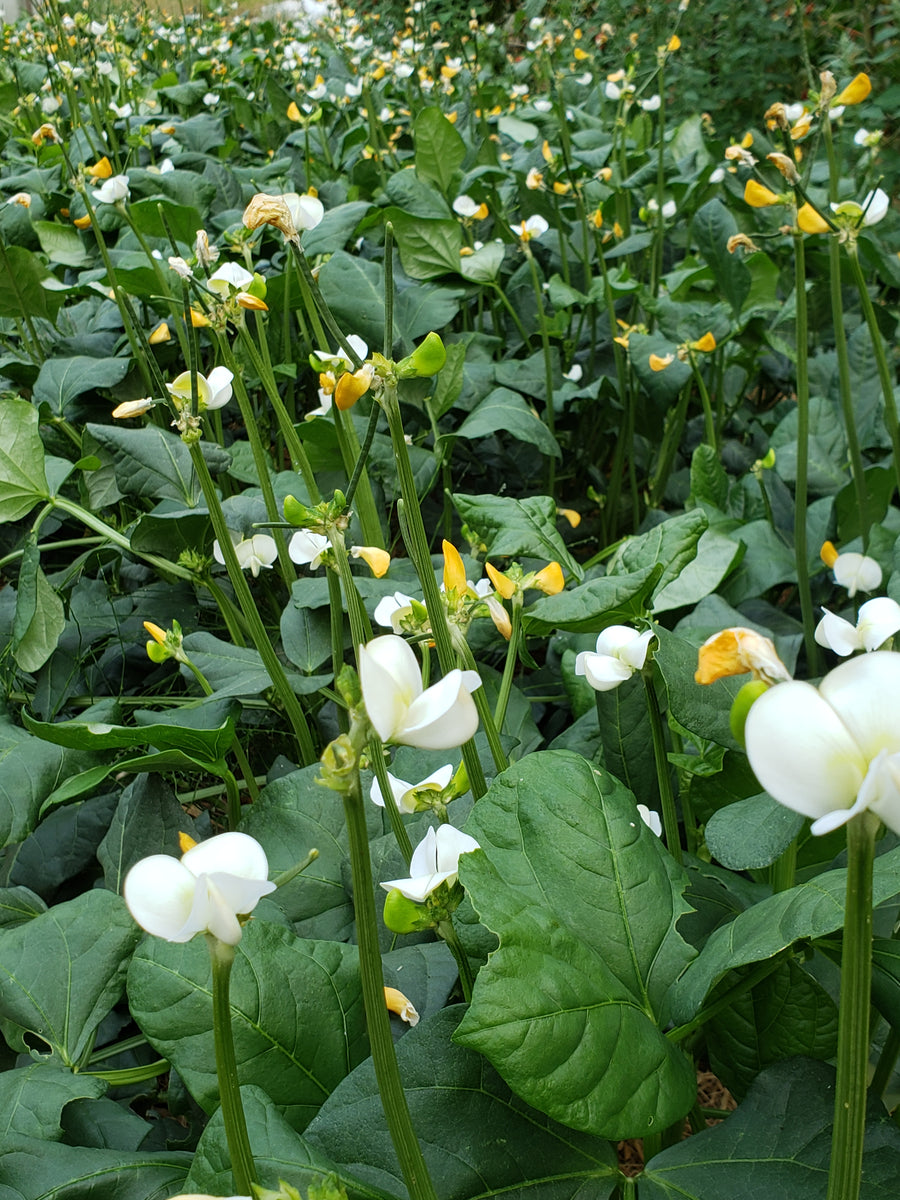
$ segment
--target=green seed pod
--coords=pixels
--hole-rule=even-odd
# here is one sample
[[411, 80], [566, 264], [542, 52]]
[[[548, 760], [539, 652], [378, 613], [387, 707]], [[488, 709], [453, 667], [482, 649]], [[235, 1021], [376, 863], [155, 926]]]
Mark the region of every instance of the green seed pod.
[[732, 705], [729, 718], [730, 729], [736, 741], [743, 747], [745, 743], [744, 732], [747, 717], [753, 704], [770, 686], [762, 680], [754, 680], [743, 685], [737, 694]]

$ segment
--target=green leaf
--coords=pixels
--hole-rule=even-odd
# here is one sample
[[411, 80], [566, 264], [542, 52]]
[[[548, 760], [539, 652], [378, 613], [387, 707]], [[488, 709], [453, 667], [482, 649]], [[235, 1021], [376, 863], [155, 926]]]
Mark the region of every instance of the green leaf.
[[536, 412], [528, 405], [521, 395], [504, 387], [499, 387], [490, 392], [466, 418], [457, 431], [457, 436], [474, 439], [505, 431], [518, 440], [535, 445], [543, 454], [561, 458], [562, 454], [558, 443]]
[[429, 407], [435, 419], [438, 420], [451, 410], [458, 400], [463, 387], [466, 347], [464, 343], [453, 343], [445, 347], [447, 358], [444, 366], [438, 375]]
[[739, 255], [729, 253], [727, 249], [728, 239], [739, 231], [734, 217], [721, 201], [715, 198], [710, 200], [699, 209], [693, 219], [692, 230], [701, 254], [713, 273], [721, 295], [731, 305], [733, 316], [738, 316], [750, 292], [751, 282], [750, 273]]
[[463, 292], [449, 288], [432, 286], [418, 286], [404, 289], [396, 297], [394, 311], [394, 328], [396, 336], [411, 344], [429, 332], [442, 329], [453, 321], [459, 311]]
[[[739, 1109], [718, 1126], [683, 1140], [654, 1157], [640, 1176], [638, 1200], [757, 1200], [761, 1197], [789, 1197], [793, 1200], [822, 1200], [827, 1185], [833, 1116], [834, 1069], [813, 1060], [798, 1059], [778, 1064], [759, 1076]], [[867, 1122], [864, 1163], [864, 1194], [867, 1200], [894, 1200], [900, 1187], [900, 1133], [885, 1114]]]
[[[481, 1056], [450, 1041], [464, 1009], [455, 1005], [422, 1022], [397, 1045], [398, 1063], [409, 1103], [413, 1126], [424, 1133], [422, 1147], [426, 1162], [444, 1200], [471, 1200], [475, 1197], [510, 1196], [550, 1200], [572, 1200], [578, 1194], [601, 1200], [614, 1192], [618, 1177], [614, 1150], [602, 1139], [575, 1132], [523, 1104]], [[336, 1162], [349, 1162], [360, 1177], [397, 1195], [406, 1194], [386, 1125], [372, 1062], [368, 1059], [336, 1091], [304, 1134], [308, 1144]]]
[[0, 931], [0, 1014], [46, 1044], [68, 1066], [74, 1066], [91, 1041], [99, 1025], [123, 993], [127, 963], [142, 934], [120, 898], [105, 890], [93, 889], [64, 904], [57, 905], [23, 925]]
[[697, 545], [695, 557], [683, 567], [677, 577], [657, 591], [653, 604], [653, 612], [658, 613], [694, 605], [714, 592], [744, 555], [743, 546], [724, 534], [712, 529], [706, 529], [702, 534]]
[[786, 544], [784, 538], [775, 531], [767, 520], [762, 519], [741, 525], [731, 536], [744, 545], [746, 550], [739, 564], [722, 588], [722, 595], [731, 605], [739, 604], [745, 600], [757, 597], [776, 584], [796, 580], [796, 566], [793, 552]]
[[[203, 218], [194, 206], [179, 204], [165, 197], [155, 196], [132, 202], [129, 207], [131, 217], [136, 227], [146, 236], [157, 238], [167, 238], [170, 232], [176, 241], [185, 246], [193, 246], [197, 233], [203, 226]], [[165, 224], [160, 212], [160, 208], [165, 218]]]
[[153, 854], [167, 853], [180, 857], [179, 833], [195, 834], [194, 824], [168, 784], [156, 775], [143, 774], [136, 777], [122, 792], [108, 830], [97, 848], [97, 858], [104, 871], [104, 884], [112, 891], [120, 895], [125, 875], [138, 860]]
[[65, 290], [35, 254], [23, 247], [13, 245], [4, 247], [0, 260], [0, 318], [38, 317], [54, 323], [65, 298]]
[[97, 751], [139, 746], [152, 746], [160, 749], [180, 749], [193, 758], [213, 762], [224, 757], [234, 740], [235, 722], [230, 716], [215, 728], [206, 728], [169, 723], [150, 723], [133, 726], [126, 726], [103, 723], [74, 721], [52, 723], [36, 721], [24, 713], [23, 718], [29, 731], [52, 743], [74, 749]]
[[23, 886], [0, 888], [0, 929], [24, 923], [47, 910], [47, 906], [42, 899], [28, 888]]
[[706, 1038], [711, 1068], [738, 1100], [742, 1099], [755, 1078], [762, 1070], [776, 1062], [802, 1055], [827, 1060], [835, 1056], [837, 1045], [837, 1007], [818, 982], [795, 962], [788, 960], [711, 1019], [706, 1026]]
[[[700, 953], [673, 987], [672, 1016], [678, 1022], [690, 1020], [698, 1010], [711, 986], [728, 970], [770, 958], [800, 939], [808, 940], [823, 937], [842, 927], [846, 886], [846, 869], [823, 872], [810, 881], [765, 899], [713, 933]], [[899, 847], [877, 858], [874, 867], [873, 895], [875, 904], [881, 904], [900, 894], [900, 851]]]
[[551, 497], [535, 496], [518, 499], [487, 494], [474, 496], [454, 493], [452, 499], [462, 520], [487, 544], [487, 554], [492, 557], [503, 556], [514, 558], [518, 556], [532, 557], [546, 562], [558, 561], [565, 571], [580, 580], [583, 575], [582, 567], [572, 558], [557, 528], [556, 505]]
[[537, 126], [531, 122], [525, 121], [517, 117], [507, 114], [503, 114], [499, 117], [497, 125], [498, 132], [516, 142], [523, 145], [534, 140], [540, 136], [540, 132]]
[[765, 792], [726, 806], [714, 813], [707, 824], [705, 834], [707, 845], [714, 858], [730, 870], [760, 869], [773, 863], [802, 829], [804, 818], [776, 801]]
[[602, 762], [606, 769], [626, 786], [636, 798], [653, 809], [659, 809], [658, 783], [654, 758], [647, 750], [652, 744], [652, 735], [645, 691], [641, 678], [633, 678], [608, 691], [593, 693], [598, 719], [599, 740], [603, 750]]
[[353, 201], [328, 209], [316, 229], [303, 231], [303, 250], [309, 257], [330, 254], [344, 249], [347, 243], [353, 236], [359, 224], [371, 207], [369, 201]]
[[729, 484], [727, 475], [716, 450], [706, 443], [701, 443], [694, 451], [691, 459], [690, 478], [691, 496], [696, 503], [704, 502], [724, 512], [727, 504]]
[[[814, 396], [810, 400], [810, 422], [808, 480], [811, 494], [830, 494], [838, 492], [847, 482], [847, 443], [842, 421], [836, 406], [826, 399]], [[795, 482], [797, 467], [797, 439], [798, 415], [795, 405], [781, 421], [771, 436], [770, 445], [776, 452], [776, 470], [785, 482]]]
[[[230, 1001], [238, 1075], [241, 1083], [262, 1086], [294, 1128], [304, 1129], [336, 1084], [369, 1054], [356, 947], [338, 943], [300, 940], [290, 930], [256, 919], [247, 925], [237, 949], [231, 980]], [[133, 1016], [155, 1049], [172, 1063], [199, 1104], [209, 1113], [219, 1105], [212, 1026], [212, 1004], [209, 955], [202, 938], [180, 946], [149, 937], [135, 954], [128, 975], [128, 996]]]
[[[286, 1122], [263, 1089], [249, 1085], [241, 1088], [241, 1097], [255, 1164], [263, 1186], [277, 1190], [280, 1180], [286, 1179], [304, 1195], [306, 1189], [322, 1185], [333, 1173], [347, 1190], [349, 1200], [397, 1200], [396, 1195], [364, 1183], [341, 1166], [327, 1159]], [[184, 1188], [188, 1194], [202, 1193], [216, 1196], [233, 1193], [234, 1187], [230, 1155], [220, 1107], [212, 1116], [200, 1140]]]
[[108, 1086], [99, 1079], [83, 1074], [77, 1074], [66, 1068], [47, 1061], [0, 1073], [0, 1109], [3, 1113], [4, 1136], [21, 1135], [53, 1141], [61, 1140], [63, 1132], [60, 1123], [61, 1111], [70, 1101], [80, 1098], [98, 1098], [106, 1092]]
[[[95, 454], [105, 466], [111, 466], [119, 496], [108, 500], [101, 493], [100, 502], [111, 503], [122, 495], [175, 499], [190, 508], [196, 507], [201, 499], [202, 493], [191, 463], [189, 451], [178, 435], [154, 425], [133, 429], [89, 423], [84, 427], [83, 452]], [[231, 460], [227, 451], [204, 445], [204, 456], [213, 474], [228, 470]], [[91, 502], [95, 503], [94, 493], [97, 488], [105, 486], [105, 482], [90, 474], [85, 477]]]
[[4, 846], [21, 841], [35, 828], [42, 805], [64, 780], [81, 771], [92, 762], [92, 756], [54, 746], [35, 737], [22, 733], [17, 739], [0, 748], [0, 845]]
[[[272, 687], [272, 682], [258, 652], [254, 649], [234, 646], [210, 634], [196, 633], [184, 638], [184, 648], [213, 688], [217, 698], [256, 695]], [[311, 676], [287, 672], [287, 677], [294, 691], [300, 694], [312, 694], [332, 679], [331, 673]]]
[[384, 215], [384, 220], [392, 222], [404, 271], [413, 279], [427, 280], [453, 272], [458, 274], [460, 267], [460, 248], [463, 244], [461, 226], [456, 219], [432, 219], [408, 215], [398, 208], [389, 208]]
[[321, 266], [318, 276], [319, 287], [325, 300], [338, 320], [346, 330], [362, 337], [370, 347], [382, 347], [384, 333], [384, 274], [382, 265], [342, 251], [336, 253]]
[[729, 726], [729, 715], [734, 698], [745, 680], [741, 677], [724, 678], [708, 685], [697, 684], [694, 679], [698, 658], [698, 648], [704, 637], [691, 641], [660, 626], [654, 626], [660, 647], [653, 656], [666, 684], [670, 713], [680, 725], [702, 738], [714, 741], [723, 746], [733, 749], [737, 747]]
[[44, 451], [39, 432], [38, 410], [26, 401], [13, 398], [4, 400], [0, 407], [0, 521], [15, 521], [27, 515], [38, 501], [47, 499], [49, 494], [44, 465]]
[[416, 118], [413, 129], [415, 146], [415, 171], [420, 178], [434, 182], [445, 195], [449, 195], [450, 186], [465, 157], [466, 149], [464, 141], [453, 125], [436, 105], [423, 108]]
[[35, 541], [29, 538], [22, 557], [19, 575], [12, 643], [13, 656], [21, 669], [33, 673], [41, 668], [54, 652], [66, 624], [64, 606], [59, 596], [47, 580], [40, 566], [40, 551]]
[[302, 671], [312, 673], [318, 666], [331, 660], [330, 625], [330, 614], [324, 609], [299, 608], [290, 603], [283, 610], [280, 625], [282, 643], [287, 659]]
[[612, 1140], [631, 1137], [676, 1121], [694, 1103], [695, 1079], [692, 1064], [661, 1033], [669, 989], [695, 953], [675, 930], [676, 920], [690, 909], [680, 896], [688, 879], [641, 820], [633, 796], [618, 781], [565, 750], [534, 753], [501, 774], [475, 808], [466, 826], [482, 848], [460, 862], [460, 876], [482, 923], [499, 936], [501, 944], [478, 974], [472, 1003], [456, 1039], [486, 1056], [518, 1095], [554, 1119]]
[[126, 358], [94, 358], [86, 356], [76, 356], [69, 358], [52, 358], [44, 361], [34, 386], [34, 398], [38, 403], [47, 403], [54, 415], [65, 416], [68, 404], [76, 397], [98, 388], [113, 388], [123, 381], [131, 365], [131, 361]]
[[61, 224], [55, 221], [35, 220], [32, 225], [40, 243], [42, 251], [46, 254], [50, 262], [73, 268], [85, 267], [91, 260], [87, 247], [78, 230], [74, 226]]
[[682, 571], [696, 556], [701, 537], [708, 527], [708, 519], [702, 511], [692, 510], [667, 519], [642, 534], [626, 538], [608, 564], [607, 574], [612, 576], [659, 564], [663, 569], [654, 589], [654, 598], [659, 597], [667, 585], [678, 579]]
[[88, 1148], [34, 1138], [18, 1137], [7, 1139], [0, 1160], [0, 1187], [4, 1200], [22, 1200], [26, 1197], [40, 1197], [44, 1200], [73, 1200], [77, 1197], [108, 1197], [117, 1200], [161, 1200], [182, 1191], [192, 1156], [187, 1152], [165, 1151], [159, 1152]]
[[632, 573], [599, 577], [553, 596], [542, 597], [524, 611], [525, 628], [530, 635], [545, 636], [555, 630], [580, 633], [599, 632], [612, 624], [631, 622], [645, 613], [649, 596], [661, 572], [661, 567], [649, 566]]
[[496, 242], [489, 242], [469, 255], [461, 256], [456, 269], [467, 281], [478, 283], [488, 283], [496, 280], [502, 266], [505, 255], [505, 246]]

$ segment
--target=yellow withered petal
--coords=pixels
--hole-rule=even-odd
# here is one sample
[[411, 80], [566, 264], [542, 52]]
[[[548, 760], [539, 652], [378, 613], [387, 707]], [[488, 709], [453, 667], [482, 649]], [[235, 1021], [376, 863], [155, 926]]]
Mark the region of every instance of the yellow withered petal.
[[698, 650], [698, 667], [694, 677], [697, 683], [705, 685], [726, 677], [750, 672], [754, 677], [771, 684], [790, 679], [790, 675], [778, 656], [772, 641], [750, 628], [734, 627], [723, 630], [709, 638]]
[[496, 591], [505, 599], [510, 599], [516, 593], [516, 583], [489, 563], [485, 562], [485, 570]]
[[235, 297], [237, 304], [244, 309], [256, 311], [268, 311], [268, 305], [261, 299], [248, 292], [238, 292]]
[[693, 344], [693, 348], [697, 351], [706, 353], [714, 351], [717, 345], [716, 340], [711, 331], [709, 331]]
[[669, 353], [664, 356], [660, 356], [652, 352], [648, 359], [650, 368], [655, 372], [659, 372], [665, 370], [674, 360], [674, 355]]
[[194, 328], [201, 328], [209, 326], [209, 321], [206, 316], [197, 310], [192, 308], [191, 311], [191, 323]]
[[673, 34], [669, 40], [666, 47], [667, 51], [672, 52], [677, 51], [681, 46], [681, 40], [677, 35]]
[[748, 179], [745, 186], [744, 197], [745, 202], [754, 207], [764, 207], [780, 203], [780, 197], [768, 188], [754, 179]]
[[834, 107], [858, 104], [867, 98], [871, 91], [871, 81], [867, 73], [861, 72], [835, 97], [830, 106]]
[[561, 565], [554, 561], [534, 575], [531, 586], [548, 595], [556, 595], [564, 589], [565, 581]]
[[288, 106], [286, 111], [286, 115], [289, 120], [293, 122], [298, 123], [302, 121], [302, 116], [298, 106], [295, 101], [291, 101]]
[[186, 853], [191, 849], [198, 844], [196, 841], [187, 834], [183, 832], [178, 832], [179, 844], [182, 854]]
[[412, 1026], [416, 1025], [419, 1020], [419, 1015], [410, 1000], [401, 992], [397, 989], [385, 986], [384, 991], [386, 1007], [389, 1011], [394, 1013]]
[[446, 592], [456, 591], [459, 595], [466, 591], [467, 587], [466, 571], [459, 552], [453, 544], [445, 539], [442, 545], [444, 560], [443, 580]]
[[147, 340], [150, 345], [161, 344], [171, 339], [171, 334], [168, 326], [166, 322], [160, 322], [149, 335]]
[[89, 228], [91, 224], [91, 219], [89, 215], [85, 215], [74, 219], [73, 223], [77, 229], [83, 230]]

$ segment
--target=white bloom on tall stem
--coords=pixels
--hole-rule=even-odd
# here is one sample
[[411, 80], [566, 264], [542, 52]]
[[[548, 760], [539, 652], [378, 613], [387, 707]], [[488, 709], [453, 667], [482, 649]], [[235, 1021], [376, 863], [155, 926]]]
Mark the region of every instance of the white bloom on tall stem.
[[99, 189], [92, 189], [93, 198], [99, 203], [114, 203], [126, 200], [130, 197], [129, 182], [127, 175], [117, 175], [105, 180]]
[[249, 285], [253, 282], [254, 276], [238, 263], [231, 262], [222, 265], [210, 276], [207, 286], [213, 291], [224, 298], [228, 298], [234, 291], [245, 291]]
[[[233, 393], [232, 388], [233, 373], [225, 366], [216, 366], [207, 377], [197, 373], [198, 408], [201, 413], [208, 410], [221, 408], [230, 401]], [[179, 404], [190, 403], [192, 396], [191, 371], [184, 371], [178, 375], [172, 383], [167, 385], [169, 393]]]
[[760, 783], [777, 801], [813, 820], [812, 834], [824, 834], [844, 824], [863, 811], [871, 811], [894, 832], [900, 833], [900, 704], [900, 655], [878, 651], [843, 663], [826, 675], [818, 689], [800, 680], [777, 684], [752, 705], [744, 728], [749, 761]]
[[584, 676], [592, 688], [598, 691], [613, 690], [644, 666], [649, 645], [654, 635], [651, 629], [640, 634], [630, 626], [614, 625], [604, 630], [597, 639], [595, 651], [582, 651], [576, 656], [575, 673]]
[[883, 577], [881, 568], [877, 561], [866, 555], [856, 552], [845, 552], [839, 553], [830, 541], [825, 541], [819, 554], [823, 562], [833, 571], [835, 582], [846, 589], [851, 600], [858, 590], [869, 592], [875, 591], [881, 586]]
[[149, 933], [175, 943], [185, 943], [199, 932], [210, 932], [222, 942], [235, 946], [241, 939], [242, 929], [238, 917], [251, 913], [260, 899], [274, 890], [276, 885], [268, 881], [268, 864], [263, 848], [252, 838], [240, 832], [228, 832], [194, 845], [179, 859], [161, 853], [141, 860], [127, 874], [123, 888], [124, 899], [135, 920]]
[[308, 565], [310, 570], [316, 570], [321, 564], [323, 556], [330, 547], [330, 543], [327, 537], [307, 529], [300, 529], [293, 535], [289, 544], [288, 551], [291, 560], [300, 565]]
[[454, 669], [427, 690], [423, 690], [420, 670], [414, 651], [403, 638], [395, 635], [384, 635], [359, 648], [359, 671], [361, 688], [369, 719], [382, 741], [414, 746], [425, 749], [447, 749], [459, 746], [473, 737], [478, 725], [478, 713], [471, 693], [482, 684], [477, 672]]
[[409, 866], [410, 878], [384, 882], [380, 885], [388, 892], [396, 888], [409, 900], [421, 903], [443, 883], [452, 884], [458, 878], [459, 859], [462, 854], [481, 849], [475, 839], [447, 824], [442, 824], [437, 830], [430, 828], [422, 842], [415, 848]]
[[857, 650], [875, 651], [900, 630], [900, 604], [887, 597], [879, 597], [866, 602], [860, 606], [858, 620], [855, 625], [823, 608], [824, 616], [815, 629], [815, 641], [844, 658]]

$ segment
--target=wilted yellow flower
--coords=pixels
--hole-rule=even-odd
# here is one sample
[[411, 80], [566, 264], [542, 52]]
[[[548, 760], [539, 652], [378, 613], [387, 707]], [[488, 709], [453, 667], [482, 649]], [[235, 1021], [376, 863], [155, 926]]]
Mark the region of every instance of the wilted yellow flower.
[[415, 1026], [419, 1020], [419, 1015], [415, 1008], [406, 996], [397, 989], [385, 986], [384, 990], [386, 1007], [411, 1026]]
[[31, 139], [32, 143], [36, 146], [42, 146], [45, 140], [49, 140], [56, 143], [60, 140], [54, 126], [51, 123], [45, 122], [32, 134]]
[[297, 230], [288, 204], [283, 197], [258, 193], [251, 200], [244, 211], [242, 218], [243, 223], [249, 230], [255, 230], [264, 224], [270, 224], [281, 231], [288, 240], [297, 238]]
[[92, 166], [87, 168], [87, 174], [94, 179], [107, 179], [111, 177], [113, 173], [113, 169], [108, 157], [104, 156], [97, 163]]
[[25, 208], [30, 208], [31, 204], [31, 195], [27, 192], [21, 191], [16, 193], [8, 199], [7, 203], [11, 203], [16, 204]]
[[549, 164], [553, 161], [554, 155], [547, 139], [545, 139], [542, 144], [541, 151], [544, 161]]
[[759, 248], [748, 235], [741, 233], [730, 236], [726, 245], [728, 253], [734, 253], [739, 247], [750, 251], [758, 251]]
[[664, 356], [660, 356], [652, 352], [648, 359], [650, 368], [655, 372], [659, 372], [665, 370], [674, 360], [675, 356], [670, 352]]
[[681, 40], [677, 35], [673, 34], [668, 41], [666, 45], [666, 50], [669, 52], [677, 51], [681, 46]]
[[567, 195], [571, 190], [571, 184], [567, 182], [555, 181], [553, 184], [553, 192], [558, 195]]
[[544, 176], [537, 168], [532, 167], [527, 174], [525, 184], [529, 190], [537, 190], [542, 188]]
[[790, 130], [790, 135], [793, 141], [800, 141], [808, 135], [812, 124], [812, 114], [808, 113], [804, 113], [794, 124]]
[[117, 419], [125, 419], [142, 415], [155, 406], [155, 401], [148, 397], [140, 399], [124, 402], [116, 407], [112, 412], [112, 416]]
[[710, 684], [719, 679], [750, 672], [754, 678], [770, 684], [791, 679], [786, 668], [780, 659], [771, 640], [751, 629], [742, 627], [734, 627], [723, 630], [709, 638], [698, 650], [698, 666], [694, 680], [700, 684]]
[[772, 162], [789, 183], [793, 184], [798, 182], [800, 177], [793, 160], [788, 155], [778, 152], [773, 152], [766, 155], [767, 160]]
[[168, 326], [166, 322], [160, 322], [156, 327], [149, 335], [147, 340], [150, 345], [160, 344], [171, 340], [171, 334]]

